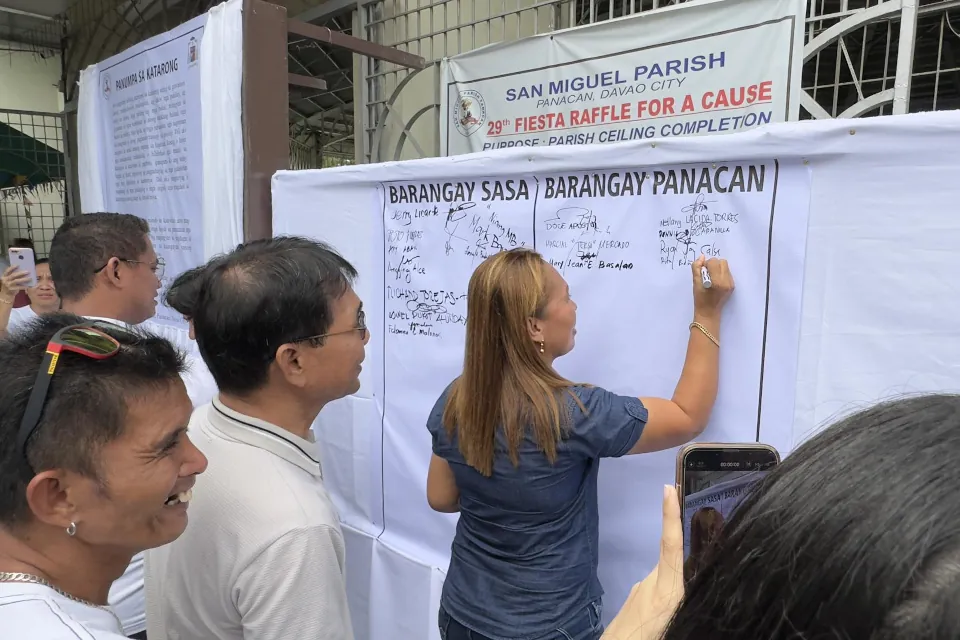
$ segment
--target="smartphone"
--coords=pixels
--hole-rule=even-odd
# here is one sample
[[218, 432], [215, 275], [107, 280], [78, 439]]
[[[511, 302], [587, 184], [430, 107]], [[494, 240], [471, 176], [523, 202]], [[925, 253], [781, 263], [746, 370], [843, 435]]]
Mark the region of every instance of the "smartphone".
[[677, 456], [676, 481], [681, 502], [684, 548], [684, 579], [687, 583], [696, 573], [704, 559], [707, 551], [726, 521], [731, 517], [753, 484], [780, 463], [780, 455], [773, 446], [757, 443], [692, 443], [681, 448]]
[[31, 248], [10, 248], [8, 251], [8, 258], [10, 265], [23, 271], [30, 275], [30, 281], [27, 286], [32, 288], [37, 286], [37, 275], [34, 252]]

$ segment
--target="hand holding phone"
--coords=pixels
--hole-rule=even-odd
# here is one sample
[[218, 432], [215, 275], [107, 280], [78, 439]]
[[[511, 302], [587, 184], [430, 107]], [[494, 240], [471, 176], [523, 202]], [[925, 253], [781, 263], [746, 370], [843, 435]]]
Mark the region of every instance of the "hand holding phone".
[[729, 444], [695, 443], [681, 448], [678, 454], [676, 480], [681, 503], [684, 545], [684, 580], [689, 581], [698, 569], [706, 551], [749, 491], [750, 487], [780, 462], [779, 454], [773, 446], [756, 443], [733, 443]]
[[10, 265], [27, 274], [30, 278], [25, 283], [21, 282], [21, 286], [28, 288], [36, 287], [38, 283], [34, 252], [31, 248], [10, 248], [8, 251], [8, 258]]
[[667, 485], [664, 489], [662, 530], [659, 563], [644, 580], [635, 584], [622, 608], [608, 626], [603, 635], [604, 640], [641, 640], [647, 638], [659, 638], [674, 614], [682, 599], [684, 592], [681, 566], [683, 550], [682, 531], [678, 495], [674, 487]]

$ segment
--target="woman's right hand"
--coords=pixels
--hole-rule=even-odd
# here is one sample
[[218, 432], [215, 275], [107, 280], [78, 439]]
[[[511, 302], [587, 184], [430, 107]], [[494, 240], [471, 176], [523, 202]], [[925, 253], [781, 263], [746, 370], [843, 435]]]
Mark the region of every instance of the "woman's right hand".
[[26, 289], [30, 282], [30, 275], [14, 266], [9, 266], [0, 277], [0, 300], [5, 299], [13, 299], [19, 291]]
[[[717, 317], [736, 286], [734, 280], [726, 260], [715, 258], [706, 259], [703, 255], [692, 264], [694, 308], [695, 317]], [[701, 269], [705, 265], [711, 281], [711, 287], [705, 289], [701, 275]]]

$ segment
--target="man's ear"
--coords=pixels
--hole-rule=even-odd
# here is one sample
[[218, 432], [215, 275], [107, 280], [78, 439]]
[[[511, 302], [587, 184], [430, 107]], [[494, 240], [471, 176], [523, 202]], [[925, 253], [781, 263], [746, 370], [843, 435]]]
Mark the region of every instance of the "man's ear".
[[120, 260], [116, 257], [111, 257], [106, 263], [105, 267], [96, 275], [106, 279], [111, 284], [117, 287], [121, 286], [120, 265]]
[[27, 502], [34, 518], [48, 525], [65, 528], [77, 520], [76, 507], [71, 498], [71, 482], [75, 482], [78, 478], [74, 474], [70, 474], [61, 470], [49, 470], [36, 475], [28, 484], [26, 490]]
[[275, 358], [275, 362], [284, 378], [291, 384], [301, 388], [305, 387], [307, 382], [306, 377], [304, 357], [305, 353], [299, 344], [291, 343], [282, 345], [277, 351]]

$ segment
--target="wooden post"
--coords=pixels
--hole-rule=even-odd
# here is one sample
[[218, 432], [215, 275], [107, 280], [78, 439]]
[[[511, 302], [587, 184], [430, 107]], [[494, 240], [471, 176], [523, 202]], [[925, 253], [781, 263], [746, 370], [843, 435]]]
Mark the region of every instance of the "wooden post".
[[288, 32], [359, 54], [414, 68], [422, 68], [426, 63], [422, 57], [373, 43], [319, 26], [287, 19], [286, 8], [261, 0], [243, 0], [243, 50], [242, 120], [244, 151], [244, 241], [272, 237], [271, 179], [275, 172], [289, 168], [289, 84], [317, 90], [326, 90], [326, 84], [322, 79], [288, 73]]
[[275, 171], [289, 169], [289, 149], [287, 49], [287, 17], [285, 8], [262, 0], [244, 0], [243, 13], [243, 48], [242, 117], [244, 152], [244, 241], [272, 237], [272, 224], [271, 179]]

